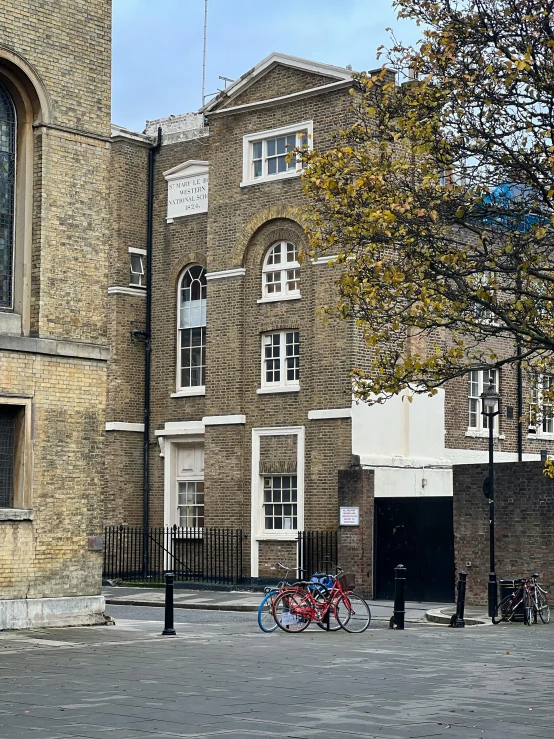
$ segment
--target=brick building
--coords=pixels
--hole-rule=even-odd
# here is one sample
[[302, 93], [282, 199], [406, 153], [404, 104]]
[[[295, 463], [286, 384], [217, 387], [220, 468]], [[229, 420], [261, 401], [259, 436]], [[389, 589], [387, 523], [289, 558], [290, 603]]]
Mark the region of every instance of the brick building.
[[100, 594], [102, 555], [88, 539], [102, 533], [102, 501], [104, 478], [105, 401], [108, 357], [107, 334], [108, 215], [106, 194], [110, 160], [110, 69], [111, 5], [109, 0], [61, 0], [55, 3], [20, 0], [3, 4], [0, 20], [0, 617], [0, 629], [35, 625], [92, 623], [103, 622], [104, 601]]
[[[347, 474], [338, 485], [338, 472], [354, 468], [373, 470], [371, 485], [357, 489], [375, 490], [375, 525], [372, 558], [376, 574], [365, 590], [384, 596], [390, 584], [383, 572], [415, 537], [422, 549], [420, 568], [430, 558], [452, 558], [442, 577], [450, 593], [453, 579], [452, 465], [486, 462], [488, 430], [482, 426], [478, 396], [488, 384], [489, 370], [477, 368], [467, 380], [452, 383], [433, 398], [416, 397], [411, 405], [400, 397], [375, 408], [351, 402], [350, 369], [363, 365], [364, 351], [352, 326], [338, 320], [324, 321], [316, 311], [336, 298], [337, 269], [330, 259], [298, 259], [306, 249], [299, 163], [285, 160], [286, 149], [305, 142], [316, 148], [328, 147], [336, 130], [352, 122], [349, 70], [273, 53], [211, 100], [200, 112], [151, 121], [141, 135], [114, 126], [112, 133], [111, 199], [114, 224], [108, 295], [111, 360], [108, 385], [108, 470], [107, 523], [137, 525], [143, 521], [144, 335], [147, 318], [146, 263], [151, 258], [151, 405], [146, 447], [149, 451], [149, 525], [220, 526], [242, 529], [247, 537], [245, 575], [268, 577], [275, 559], [294, 560], [296, 531], [336, 529], [339, 523], [339, 487], [349, 486]], [[517, 461], [517, 393], [515, 371], [506, 369], [494, 375], [505, 409], [495, 432], [496, 461]], [[538, 459], [541, 449], [553, 450], [554, 431], [547, 423], [524, 434], [524, 459]], [[148, 158], [152, 161], [152, 234], [148, 239]], [[162, 129], [161, 146], [154, 151], [158, 127]], [[433, 549], [425, 546], [438, 535]]]

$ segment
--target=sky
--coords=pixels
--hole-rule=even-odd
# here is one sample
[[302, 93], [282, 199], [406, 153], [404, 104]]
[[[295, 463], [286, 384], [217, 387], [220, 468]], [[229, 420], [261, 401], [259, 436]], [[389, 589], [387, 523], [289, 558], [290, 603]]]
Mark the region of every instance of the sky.
[[[270, 53], [275, 51], [339, 66], [351, 65], [355, 71], [377, 68], [376, 52], [380, 44], [389, 44], [390, 34], [385, 29], [391, 26], [402, 41], [413, 44], [419, 36], [418, 29], [409, 21], [398, 22], [390, 0], [277, 0], [208, 0], [206, 94], [214, 93], [225, 85], [218, 75], [234, 79], [246, 72]], [[142, 131], [147, 120], [198, 110], [202, 99], [202, 57], [204, 22], [204, 0], [113, 0], [113, 73], [112, 122], [135, 131]]]

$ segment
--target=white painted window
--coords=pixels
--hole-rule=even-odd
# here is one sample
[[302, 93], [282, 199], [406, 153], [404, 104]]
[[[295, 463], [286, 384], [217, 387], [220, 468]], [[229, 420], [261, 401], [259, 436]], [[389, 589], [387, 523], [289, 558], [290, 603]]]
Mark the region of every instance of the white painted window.
[[202, 528], [204, 525], [204, 482], [185, 480], [180, 480], [178, 483], [178, 525], [181, 527], [189, 527]]
[[203, 444], [185, 444], [176, 444], [174, 459], [175, 469], [173, 482], [174, 488], [174, 507], [171, 517], [178, 526], [188, 528], [202, 528], [204, 524], [204, 448]]
[[[494, 388], [498, 392], [498, 371], [495, 369], [475, 369], [468, 372], [468, 403], [469, 407], [468, 422], [468, 429], [476, 431], [488, 430], [488, 418], [482, 414], [482, 401], [480, 397], [483, 391], [489, 387], [491, 380]], [[498, 416], [494, 417], [494, 430], [498, 431]]]
[[533, 434], [537, 436], [550, 436], [554, 434], [554, 403], [550, 395], [554, 389], [554, 376], [550, 375], [540, 375], [533, 384], [531, 390], [531, 398], [529, 412], [529, 434]]
[[135, 287], [146, 287], [145, 280], [145, 266], [146, 252], [143, 250], [129, 248], [130, 262], [130, 278], [129, 285]]
[[302, 169], [302, 162], [299, 156], [289, 156], [291, 152], [298, 148], [312, 148], [312, 133], [313, 125], [310, 121], [276, 129], [250, 134], [243, 137], [243, 180], [241, 186], [294, 176], [300, 173]]
[[296, 475], [264, 475], [263, 480], [263, 506], [264, 530], [269, 532], [287, 530], [298, 530], [298, 488]]
[[206, 345], [206, 277], [204, 268], [199, 265], [192, 265], [183, 272], [178, 284], [178, 305], [177, 390], [189, 388], [205, 388]]
[[[496, 281], [494, 273], [490, 271], [486, 271], [482, 273], [474, 275], [473, 280], [473, 289], [486, 291], [492, 298], [492, 295], [497, 288], [496, 285]], [[496, 324], [496, 316], [489, 308], [479, 303], [474, 303], [473, 309], [476, 319], [481, 323]]]
[[264, 259], [262, 274], [262, 291], [263, 299], [274, 299], [296, 297], [300, 297], [300, 266], [298, 260], [298, 247], [291, 242], [279, 241], [270, 247]]
[[300, 346], [299, 331], [291, 330], [263, 334], [262, 339], [262, 388], [298, 388], [300, 375]]

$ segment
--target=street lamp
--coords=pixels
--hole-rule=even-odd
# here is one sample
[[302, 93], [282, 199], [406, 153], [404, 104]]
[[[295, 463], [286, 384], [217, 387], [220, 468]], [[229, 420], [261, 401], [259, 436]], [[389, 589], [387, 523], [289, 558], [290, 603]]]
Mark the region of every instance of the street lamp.
[[489, 534], [490, 556], [490, 566], [488, 588], [488, 614], [492, 617], [496, 608], [497, 602], [497, 579], [495, 571], [495, 552], [494, 489], [493, 442], [494, 419], [500, 412], [500, 394], [495, 390], [494, 381], [490, 379], [488, 388], [481, 393], [482, 407], [482, 415], [486, 417], [489, 433], [488, 487], [487, 488], [489, 503], [489, 517], [490, 529]]

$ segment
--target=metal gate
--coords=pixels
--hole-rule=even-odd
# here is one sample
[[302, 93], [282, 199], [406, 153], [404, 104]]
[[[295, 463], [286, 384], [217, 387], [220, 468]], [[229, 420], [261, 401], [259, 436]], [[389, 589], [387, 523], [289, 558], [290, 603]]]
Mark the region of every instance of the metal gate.
[[338, 535], [337, 531], [299, 531], [297, 538], [297, 556], [298, 566], [304, 571], [302, 576], [310, 577], [316, 572], [325, 572], [329, 574], [334, 574], [337, 565], [338, 553]]
[[406, 600], [451, 603], [455, 598], [455, 581], [453, 515], [453, 497], [430, 497], [426, 498], [375, 498], [375, 523], [374, 546], [375, 570], [375, 598], [391, 600], [394, 596], [394, 569], [399, 563], [407, 567]]

